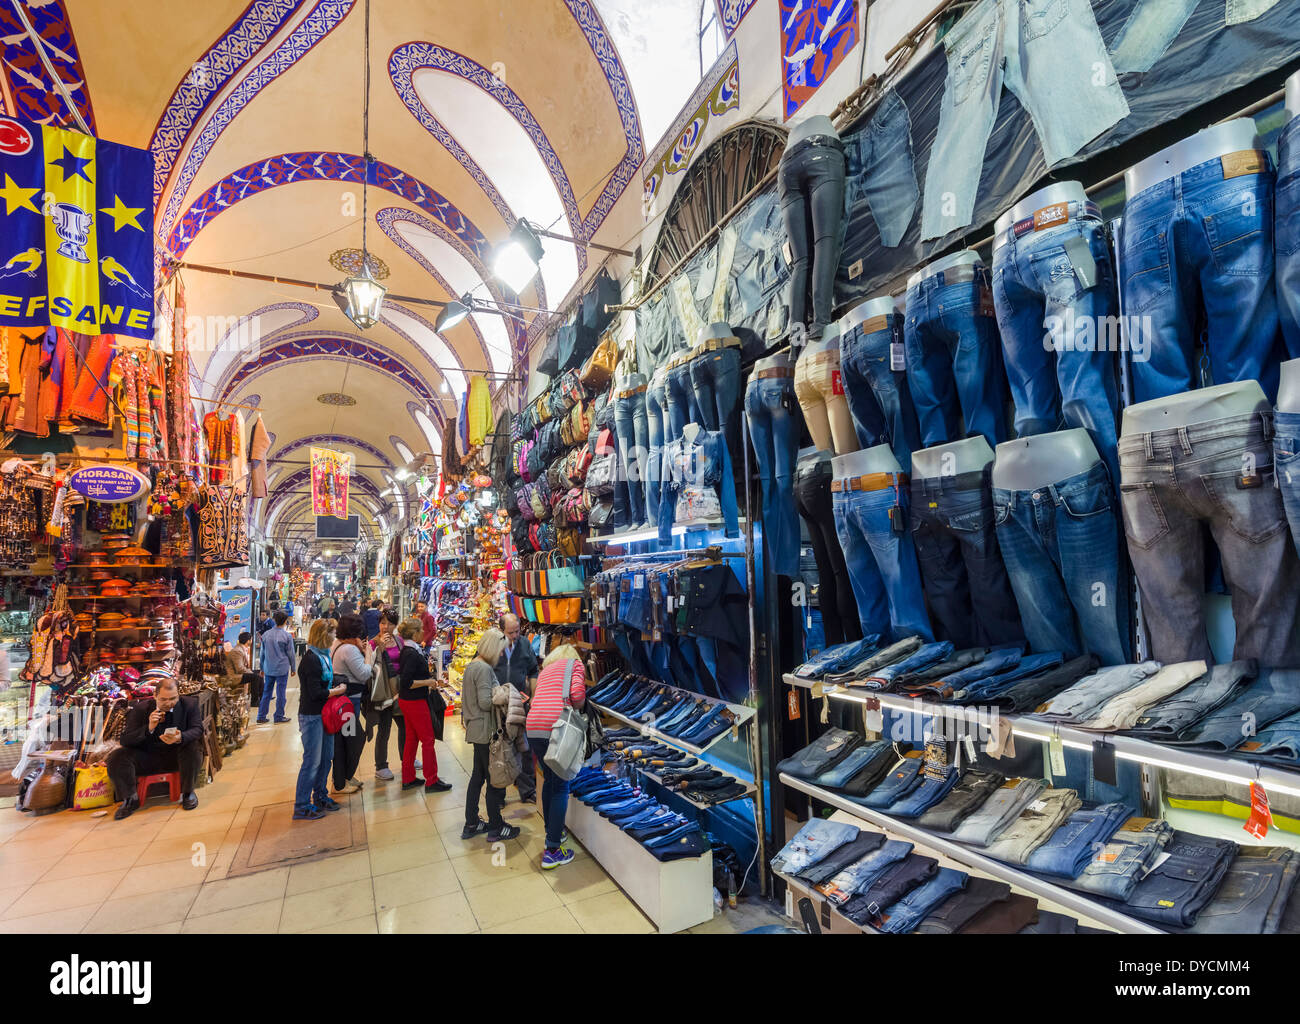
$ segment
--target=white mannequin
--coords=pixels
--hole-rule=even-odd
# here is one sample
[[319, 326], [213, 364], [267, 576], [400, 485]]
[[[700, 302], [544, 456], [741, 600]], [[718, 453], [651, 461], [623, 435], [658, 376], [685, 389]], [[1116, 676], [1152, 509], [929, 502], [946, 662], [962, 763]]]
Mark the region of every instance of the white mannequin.
[[977, 436], [925, 449], [912, 453], [912, 476], [917, 479], [939, 478], [980, 471], [994, 461], [994, 453], [982, 435]]
[[788, 370], [792, 375], [795, 362], [794, 356], [787, 350], [782, 350], [770, 356], [757, 360], [754, 365], [754, 375], [764, 370], [773, 369]]
[[982, 265], [982, 260], [977, 252], [973, 250], [964, 250], [951, 254], [923, 267], [911, 275], [908, 280], [908, 288], [915, 286], [925, 279], [939, 273], [944, 270], [956, 267], [970, 267]]
[[888, 295], [882, 295], [866, 300], [853, 308], [840, 319], [839, 324], [842, 333], [846, 333], [861, 324], [876, 317], [895, 314], [894, 299]]
[[734, 330], [729, 324], [723, 322], [715, 322], [706, 326], [701, 330], [697, 339], [697, 345], [710, 340], [723, 340], [736, 338]]
[[1025, 437], [1002, 443], [997, 446], [992, 473], [992, 487], [1014, 491], [1030, 490], [1059, 482], [1085, 472], [1102, 461], [1087, 431], [1081, 427], [1068, 430]]
[[1165, 398], [1155, 399], [1127, 407], [1123, 412], [1121, 437], [1177, 428], [1222, 418], [1268, 411], [1269, 407], [1265, 394], [1257, 381], [1249, 380], [1202, 388]]
[[[996, 245], [1005, 242], [1006, 232], [1017, 222], [1031, 217], [1039, 210], [1052, 205], [1086, 201], [1087, 197], [1082, 185], [1076, 181], [1064, 181], [1051, 184], [1027, 196], [998, 218], [995, 225]], [[1047, 228], [1043, 230], [1051, 232], [1055, 228]]]
[[695, 423], [687, 423], [683, 429], [683, 437], [688, 443], [695, 444], [704, 428], [702, 425]]
[[1254, 119], [1246, 117], [1236, 119], [1212, 126], [1157, 153], [1130, 168], [1125, 175], [1126, 193], [1130, 197], [1202, 163], [1231, 153], [1258, 148]]
[[882, 444], [874, 447], [836, 456], [831, 464], [834, 479], [853, 478], [876, 473], [903, 473], [902, 468], [888, 445]]
[[1281, 375], [1277, 407], [1279, 411], [1287, 413], [1300, 413], [1300, 359], [1294, 359], [1283, 362], [1280, 367]]
[[1285, 108], [1288, 121], [1300, 115], [1300, 70], [1288, 78], [1285, 83]]

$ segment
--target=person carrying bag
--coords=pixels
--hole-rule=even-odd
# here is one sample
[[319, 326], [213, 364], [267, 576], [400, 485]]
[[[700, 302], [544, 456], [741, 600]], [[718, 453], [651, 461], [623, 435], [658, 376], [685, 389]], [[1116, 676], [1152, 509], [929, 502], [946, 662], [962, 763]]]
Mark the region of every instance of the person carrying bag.
[[[580, 709], [586, 701], [586, 671], [577, 649], [565, 643], [546, 655], [527, 714], [526, 731], [536, 759], [542, 764], [543, 782], [541, 797], [543, 815], [546, 827], [546, 847], [542, 855], [541, 869], [550, 870], [574, 860], [574, 851], [563, 846], [568, 800], [568, 782], [578, 771], [584, 754], [587, 722]], [[574, 761], [574, 746], [577, 750], [577, 766]]]

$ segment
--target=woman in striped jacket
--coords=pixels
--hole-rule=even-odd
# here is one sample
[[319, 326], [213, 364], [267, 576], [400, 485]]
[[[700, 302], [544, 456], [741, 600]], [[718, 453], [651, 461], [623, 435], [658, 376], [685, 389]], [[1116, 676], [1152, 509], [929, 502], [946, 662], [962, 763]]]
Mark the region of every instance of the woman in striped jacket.
[[[528, 711], [526, 729], [529, 742], [543, 773], [541, 804], [546, 830], [546, 847], [542, 855], [541, 866], [543, 870], [550, 870], [572, 861], [575, 855], [572, 849], [563, 846], [565, 820], [569, 793], [568, 782], [560, 778], [545, 762], [551, 731], [566, 705], [581, 708], [586, 701], [585, 667], [576, 648], [571, 645], [561, 645], [545, 658]], [[566, 693], [566, 677], [570, 681]]]

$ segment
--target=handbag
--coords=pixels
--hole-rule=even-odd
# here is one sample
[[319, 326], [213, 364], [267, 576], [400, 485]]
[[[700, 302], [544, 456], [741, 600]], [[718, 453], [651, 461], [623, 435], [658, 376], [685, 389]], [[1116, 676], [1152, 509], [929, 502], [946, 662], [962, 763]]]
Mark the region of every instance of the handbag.
[[612, 517], [613, 509], [613, 502], [606, 500], [593, 504], [588, 515], [588, 525], [593, 530], [601, 530], [608, 526]]
[[114, 802], [113, 786], [109, 777], [106, 765], [101, 763], [89, 764], [78, 762], [75, 767], [73, 802], [72, 810], [85, 810], [108, 806]]
[[597, 342], [600, 333], [587, 326], [580, 313], [576, 312], [569, 323], [561, 331], [559, 337], [559, 366], [562, 371], [581, 366], [591, 353]]
[[582, 381], [588, 388], [597, 389], [607, 386], [613, 378], [618, 359], [617, 345], [612, 335], [605, 334], [583, 365], [580, 375]]
[[546, 340], [543, 345], [541, 356], [537, 365], [537, 372], [549, 377], [555, 375], [559, 371], [558, 346], [558, 335], [553, 333]]
[[581, 574], [576, 566], [569, 563], [564, 557], [552, 552], [546, 558], [548, 566], [545, 575], [549, 594], [554, 595], [576, 593], [582, 593], [585, 589]]
[[322, 723], [325, 732], [332, 735], [340, 732], [355, 715], [351, 700], [345, 695], [341, 694], [327, 699], [322, 710]]
[[427, 690], [435, 740], [442, 741], [447, 708], [447, 704], [440, 691], [436, 687], [431, 687]]
[[582, 301], [582, 321], [587, 328], [596, 333], [603, 332], [614, 321], [615, 312], [606, 310], [606, 306], [618, 305], [621, 300], [619, 284], [611, 277], [606, 268], [602, 268], [589, 291], [584, 294]]
[[489, 784], [497, 788], [504, 789], [516, 782], [521, 769], [521, 763], [518, 753], [511, 742], [506, 738], [501, 715], [499, 711], [494, 713], [497, 720], [497, 727], [489, 744]]
[[587, 728], [586, 716], [571, 704], [574, 661], [570, 660], [566, 663], [565, 683], [566, 703], [552, 729], [544, 762], [557, 776], [566, 781], [573, 779], [581, 769], [585, 755]]
[[394, 703], [398, 696], [398, 686], [388, 666], [387, 655], [383, 650], [378, 650], [372, 672], [369, 700], [372, 708], [378, 711], [383, 711]]
[[574, 528], [563, 528], [558, 530], [557, 549], [561, 554], [570, 557], [578, 557], [581, 553], [583, 541], [581, 532]]
[[616, 454], [611, 450], [608, 454], [597, 455], [592, 461], [587, 473], [585, 483], [587, 489], [595, 496], [602, 498], [614, 494], [617, 471]]

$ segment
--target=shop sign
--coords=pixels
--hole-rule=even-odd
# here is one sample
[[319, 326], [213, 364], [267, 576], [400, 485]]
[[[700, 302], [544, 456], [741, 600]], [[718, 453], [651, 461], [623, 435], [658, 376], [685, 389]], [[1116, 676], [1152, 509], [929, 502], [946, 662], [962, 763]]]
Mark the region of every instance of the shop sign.
[[69, 484], [73, 490], [91, 500], [106, 503], [118, 503], [134, 501], [148, 492], [151, 486], [148, 477], [134, 470], [120, 466], [97, 465], [78, 468], [69, 476]]

